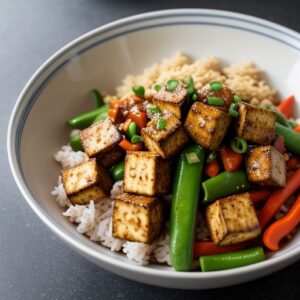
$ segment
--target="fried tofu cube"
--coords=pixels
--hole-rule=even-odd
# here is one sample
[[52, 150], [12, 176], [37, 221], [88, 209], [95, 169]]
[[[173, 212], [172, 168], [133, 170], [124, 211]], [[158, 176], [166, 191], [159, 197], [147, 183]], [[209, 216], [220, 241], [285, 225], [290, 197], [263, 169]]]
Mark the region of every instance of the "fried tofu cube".
[[118, 145], [122, 138], [121, 134], [119, 132], [116, 127], [109, 118], [106, 118], [85, 129], [80, 132], [80, 137], [82, 145], [85, 151], [89, 157], [95, 157], [105, 168], [112, 165], [120, 160], [124, 154], [124, 152]]
[[[183, 127], [179, 119], [175, 115], [170, 112], [166, 112], [161, 116], [154, 117], [149, 123], [148, 121], [147, 127], [143, 128], [141, 132], [145, 144], [148, 150], [158, 154], [165, 159], [171, 158], [173, 156], [177, 153], [186, 145], [189, 140], [189, 138]], [[164, 129], [158, 129], [157, 124], [160, 118], [165, 119], [166, 125]]]
[[162, 201], [158, 198], [154, 197], [149, 197], [134, 195], [126, 193], [123, 193], [116, 198], [114, 206], [113, 217], [113, 237], [129, 241], [146, 243], [150, 244], [157, 238], [161, 231], [164, 219], [164, 209]]
[[212, 106], [205, 104], [201, 102], [195, 102], [192, 106], [189, 112], [186, 120], [184, 126], [187, 132], [192, 139], [198, 144], [209, 150], [214, 150], [218, 148], [226, 134], [230, 124], [231, 120], [229, 114]]
[[65, 191], [68, 197], [73, 204], [83, 205], [88, 204], [92, 199], [96, 202], [108, 196], [112, 187], [113, 182], [107, 170], [101, 165], [97, 164], [96, 159], [92, 158], [92, 159], [62, 171], [62, 180]]
[[155, 196], [167, 194], [170, 192], [171, 180], [171, 165], [170, 161], [165, 160], [161, 158], [158, 154], [152, 152], [144, 151], [131, 151], [133, 152], [128, 152], [125, 158], [124, 179], [124, 192], [147, 196]]
[[276, 116], [274, 112], [257, 107], [247, 103], [241, 103], [239, 106], [239, 115], [237, 124], [236, 129], [237, 136], [246, 140], [250, 142], [256, 143], [262, 145], [266, 145], [271, 144], [275, 137], [275, 128]]
[[286, 164], [285, 159], [283, 154], [282, 154], [270, 145], [266, 146], [259, 146], [252, 149], [248, 152], [247, 161], [247, 172], [249, 181], [258, 184], [263, 185], [284, 187], [286, 180]]
[[255, 238], [260, 235], [261, 231], [260, 227], [249, 193], [243, 193], [218, 200], [207, 207], [206, 214], [206, 218], [211, 236], [214, 243], [220, 246], [223, 246], [237, 243]]
[[165, 86], [161, 88], [157, 94], [153, 97], [152, 102], [162, 110], [167, 110], [173, 113], [176, 117], [180, 119], [184, 115], [187, 101], [188, 93], [186, 88], [181, 84], [173, 91], [168, 91]]

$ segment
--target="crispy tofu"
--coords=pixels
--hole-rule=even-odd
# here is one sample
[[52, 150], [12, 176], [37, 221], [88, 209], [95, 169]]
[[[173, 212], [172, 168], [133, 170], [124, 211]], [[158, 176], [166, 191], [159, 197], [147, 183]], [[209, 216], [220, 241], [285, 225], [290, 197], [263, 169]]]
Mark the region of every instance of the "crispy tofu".
[[85, 129], [80, 132], [80, 137], [82, 145], [85, 151], [89, 157], [95, 157], [105, 168], [112, 165], [120, 160], [124, 154], [124, 152], [118, 145], [122, 138], [121, 134], [119, 132], [116, 127], [109, 118], [106, 118]]
[[107, 170], [96, 162], [96, 159], [92, 158], [92, 159], [62, 171], [62, 180], [65, 191], [68, 197], [73, 204], [83, 205], [88, 204], [92, 199], [96, 202], [108, 196], [112, 187], [113, 182]]
[[[170, 158], [176, 154], [186, 145], [189, 140], [189, 138], [182, 125], [179, 119], [175, 115], [170, 112], [167, 112], [160, 116], [155, 117], [148, 123], [146, 128], [143, 128], [141, 132], [145, 145], [149, 151], [159, 154], [162, 157], [166, 159]], [[166, 122], [166, 127], [163, 129], [157, 129], [157, 123], [160, 118], [163, 118]]]
[[147, 196], [155, 196], [167, 194], [170, 192], [171, 180], [171, 163], [168, 161], [163, 159], [157, 154], [152, 152], [144, 151], [134, 151], [132, 152], [128, 152], [125, 158], [124, 179], [124, 192], [137, 194]]
[[209, 83], [200, 90], [199, 97], [200, 100], [206, 102], [207, 98], [210, 97], [217, 97], [223, 99], [225, 102], [226, 103], [222, 106], [217, 106], [214, 108], [228, 112], [228, 111], [233, 99], [233, 92], [228, 88], [224, 86], [219, 90], [217, 91], [211, 90]]
[[247, 172], [249, 181], [258, 184], [263, 185], [284, 187], [286, 180], [286, 164], [285, 159], [283, 154], [282, 154], [270, 145], [266, 146], [259, 146], [252, 149], [248, 152], [247, 159]]
[[261, 231], [260, 227], [249, 193], [244, 193], [242, 194], [235, 195], [222, 199], [218, 200], [207, 207], [206, 213], [206, 217], [211, 237], [214, 243], [220, 246], [223, 246], [237, 243], [255, 238], [260, 235]]
[[274, 112], [257, 107], [247, 103], [241, 103], [239, 106], [239, 115], [237, 124], [236, 129], [237, 136], [246, 140], [250, 142], [256, 143], [262, 145], [266, 145], [271, 144], [275, 137], [275, 128], [276, 116]]
[[113, 237], [121, 239], [136, 242], [149, 243], [153, 242], [157, 238], [161, 231], [164, 219], [164, 210], [162, 201], [158, 198], [141, 196], [124, 193], [116, 198], [114, 206], [113, 217]]
[[171, 92], [166, 89], [166, 86], [162, 87], [157, 94], [153, 97], [152, 102], [162, 110], [167, 110], [173, 113], [177, 118], [181, 119], [185, 112], [188, 94], [187, 90], [181, 83], [175, 90]]
[[214, 150], [218, 148], [226, 134], [229, 127], [231, 121], [231, 117], [227, 113], [212, 106], [199, 102], [195, 102], [192, 106], [189, 112], [186, 120], [184, 126], [187, 132], [192, 139], [198, 144], [209, 150]]

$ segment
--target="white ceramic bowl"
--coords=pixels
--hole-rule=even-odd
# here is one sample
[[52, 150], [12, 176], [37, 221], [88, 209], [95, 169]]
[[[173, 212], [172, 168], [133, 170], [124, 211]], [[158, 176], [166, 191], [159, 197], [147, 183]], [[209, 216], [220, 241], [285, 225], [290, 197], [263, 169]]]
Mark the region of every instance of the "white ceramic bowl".
[[154, 12], [131, 17], [105, 25], [80, 37], [57, 52], [33, 75], [22, 92], [15, 106], [10, 122], [8, 134], [8, 150], [10, 165], [17, 184], [28, 203], [45, 224], [63, 240], [82, 255], [105, 269], [134, 280], [155, 285], [177, 288], [204, 289], [231, 285], [247, 281], [266, 275], [292, 263], [300, 257], [300, 237], [299, 233], [288, 245], [267, 261], [241, 268], [231, 270], [207, 273], [195, 272], [175, 272], [170, 267], [154, 265], [144, 267], [135, 265], [127, 260], [125, 256], [113, 252], [91, 241], [76, 231], [75, 227], [62, 216], [62, 210], [50, 194], [59, 174], [59, 166], [53, 161], [53, 154], [68, 140], [69, 130], [66, 125], [66, 119], [88, 109], [88, 93], [93, 87], [112, 92], [126, 74], [142, 72], [143, 68], [152, 64], [179, 51], [196, 58], [208, 55], [214, 55], [223, 59], [225, 63], [232, 63], [253, 60], [263, 69], [267, 71], [270, 83], [280, 91], [281, 95], [295, 94], [300, 100], [300, 34], [278, 25], [256, 18], [230, 12], [211, 10], [182, 9]]

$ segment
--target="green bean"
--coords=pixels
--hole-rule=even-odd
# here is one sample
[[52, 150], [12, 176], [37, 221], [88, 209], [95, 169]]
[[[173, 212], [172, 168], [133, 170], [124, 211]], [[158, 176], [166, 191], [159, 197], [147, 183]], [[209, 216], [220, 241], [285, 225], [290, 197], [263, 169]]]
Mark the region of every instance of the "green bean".
[[102, 113], [107, 112], [109, 108], [109, 104], [107, 103], [101, 107], [89, 112], [76, 116], [72, 118], [68, 121], [69, 126], [75, 129], [79, 129], [81, 130], [86, 128], [90, 126], [93, 122], [96, 117]]
[[138, 135], [135, 135], [131, 137], [131, 142], [132, 144], [141, 143], [143, 141], [142, 137]]
[[125, 163], [126, 162], [122, 161], [117, 164], [113, 165], [109, 170], [110, 173], [112, 177], [115, 182], [123, 179], [124, 175], [124, 169]]
[[132, 87], [132, 89], [135, 94], [136, 95], [142, 97], [144, 97], [145, 92], [145, 88], [143, 86], [139, 85], [140, 86], [136, 86]]
[[130, 138], [132, 138], [135, 134], [136, 136], [137, 130], [137, 124], [134, 122], [130, 122], [128, 129], [126, 133], [126, 135]]
[[237, 171], [231, 172], [224, 171], [216, 176], [211, 178], [207, 180], [202, 183], [202, 187], [204, 192], [204, 198], [202, 201], [204, 204], [209, 203], [215, 200], [221, 199], [221, 198], [248, 191], [250, 188], [250, 184], [248, 181], [247, 176], [245, 172], [241, 170]]
[[[182, 151], [178, 160], [173, 182], [172, 198], [170, 220], [170, 255], [172, 266], [178, 271], [189, 271], [192, 267], [193, 253], [194, 235], [199, 194], [201, 183], [202, 174], [205, 157], [205, 149], [198, 145], [193, 144], [188, 146]], [[192, 153], [198, 156], [199, 162], [192, 163], [190, 164], [187, 159], [187, 155]]]
[[93, 91], [92, 89], [91, 95], [92, 93], [92, 97], [95, 103], [97, 108], [102, 107], [104, 104], [103, 96], [101, 94], [98, 90], [94, 89]]
[[298, 125], [296, 121], [292, 120], [289, 120], [288, 122], [291, 128], [293, 129]]
[[95, 118], [92, 123], [93, 124], [97, 123], [99, 121], [104, 120], [107, 116], [107, 112], [102, 112], [104, 113], [101, 113], [95, 117]]
[[73, 136], [70, 140], [70, 145], [73, 151], [84, 151], [82, 144], [81, 145], [80, 135], [77, 135]]
[[229, 110], [229, 114], [231, 117], [238, 118], [239, 114], [238, 110], [237, 112], [237, 107], [238, 107], [237, 103], [231, 103]]
[[290, 152], [300, 155], [300, 133], [299, 133], [295, 131], [290, 128], [284, 126], [278, 123], [275, 123], [275, 132], [280, 135], [282, 135], [284, 139], [284, 143], [286, 147]]

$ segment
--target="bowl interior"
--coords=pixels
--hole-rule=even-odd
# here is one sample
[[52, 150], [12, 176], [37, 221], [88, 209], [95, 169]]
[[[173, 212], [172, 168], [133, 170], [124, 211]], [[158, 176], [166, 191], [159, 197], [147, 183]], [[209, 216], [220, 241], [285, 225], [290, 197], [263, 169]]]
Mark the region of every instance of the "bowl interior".
[[[159, 25], [148, 19], [142, 24], [136, 23], [108, 28], [104, 31], [95, 32], [68, 47], [46, 65], [43, 68], [28, 87], [18, 110], [20, 115], [27, 109], [28, 115], [23, 118], [19, 152], [20, 156], [19, 162], [26, 182], [38, 205], [48, 216], [50, 222], [58, 224], [65, 230], [71, 239], [75, 239], [91, 248], [112, 258], [126, 262], [126, 258], [90, 241], [76, 231], [75, 227], [62, 216], [62, 210], [50, 194], [55, 185], [61, 168], [53, 159], [53, 155], [60, 147], [68, 142], [70, 131], [66, 124], [66, 120], [79, 113], [92, 109], [93, 105], [88, 95], [90, 90], [96, 87], [100, 90], [113, 93], [115, 87], [119, 85], [126, 74], [140, 74], [144, 68], [153, 64], [180, 51], [194, 58], [213, 55], [222, 59], [224, 65], [246, 61], [254, 61], [260, 68], [266, 72], [265, 77], [272, 86], [277, 89], [282, 97], [293, 94], [300, 100], [300, 86], [298, 82], [300, 73], [299, 50], [285, 42], [256, 32], [254, 25], [235, 25], [237, 21], [229, 26], [228, 21], [216, 22], [214, 18], [209, 22], [204, 18], [194, 16], [191, 20], [186, 17], [182, 23], [174, 19]], [[279, 256], [300, 245], [300, 236], [298, 232], [298, 236], [275, 256]], [[150, 268], [169, 270], [167, 266], [150, 266]], [[30, 112], [27, 102], [31, 103]], [[22, 122], [16, 118], [15, 123]]]

